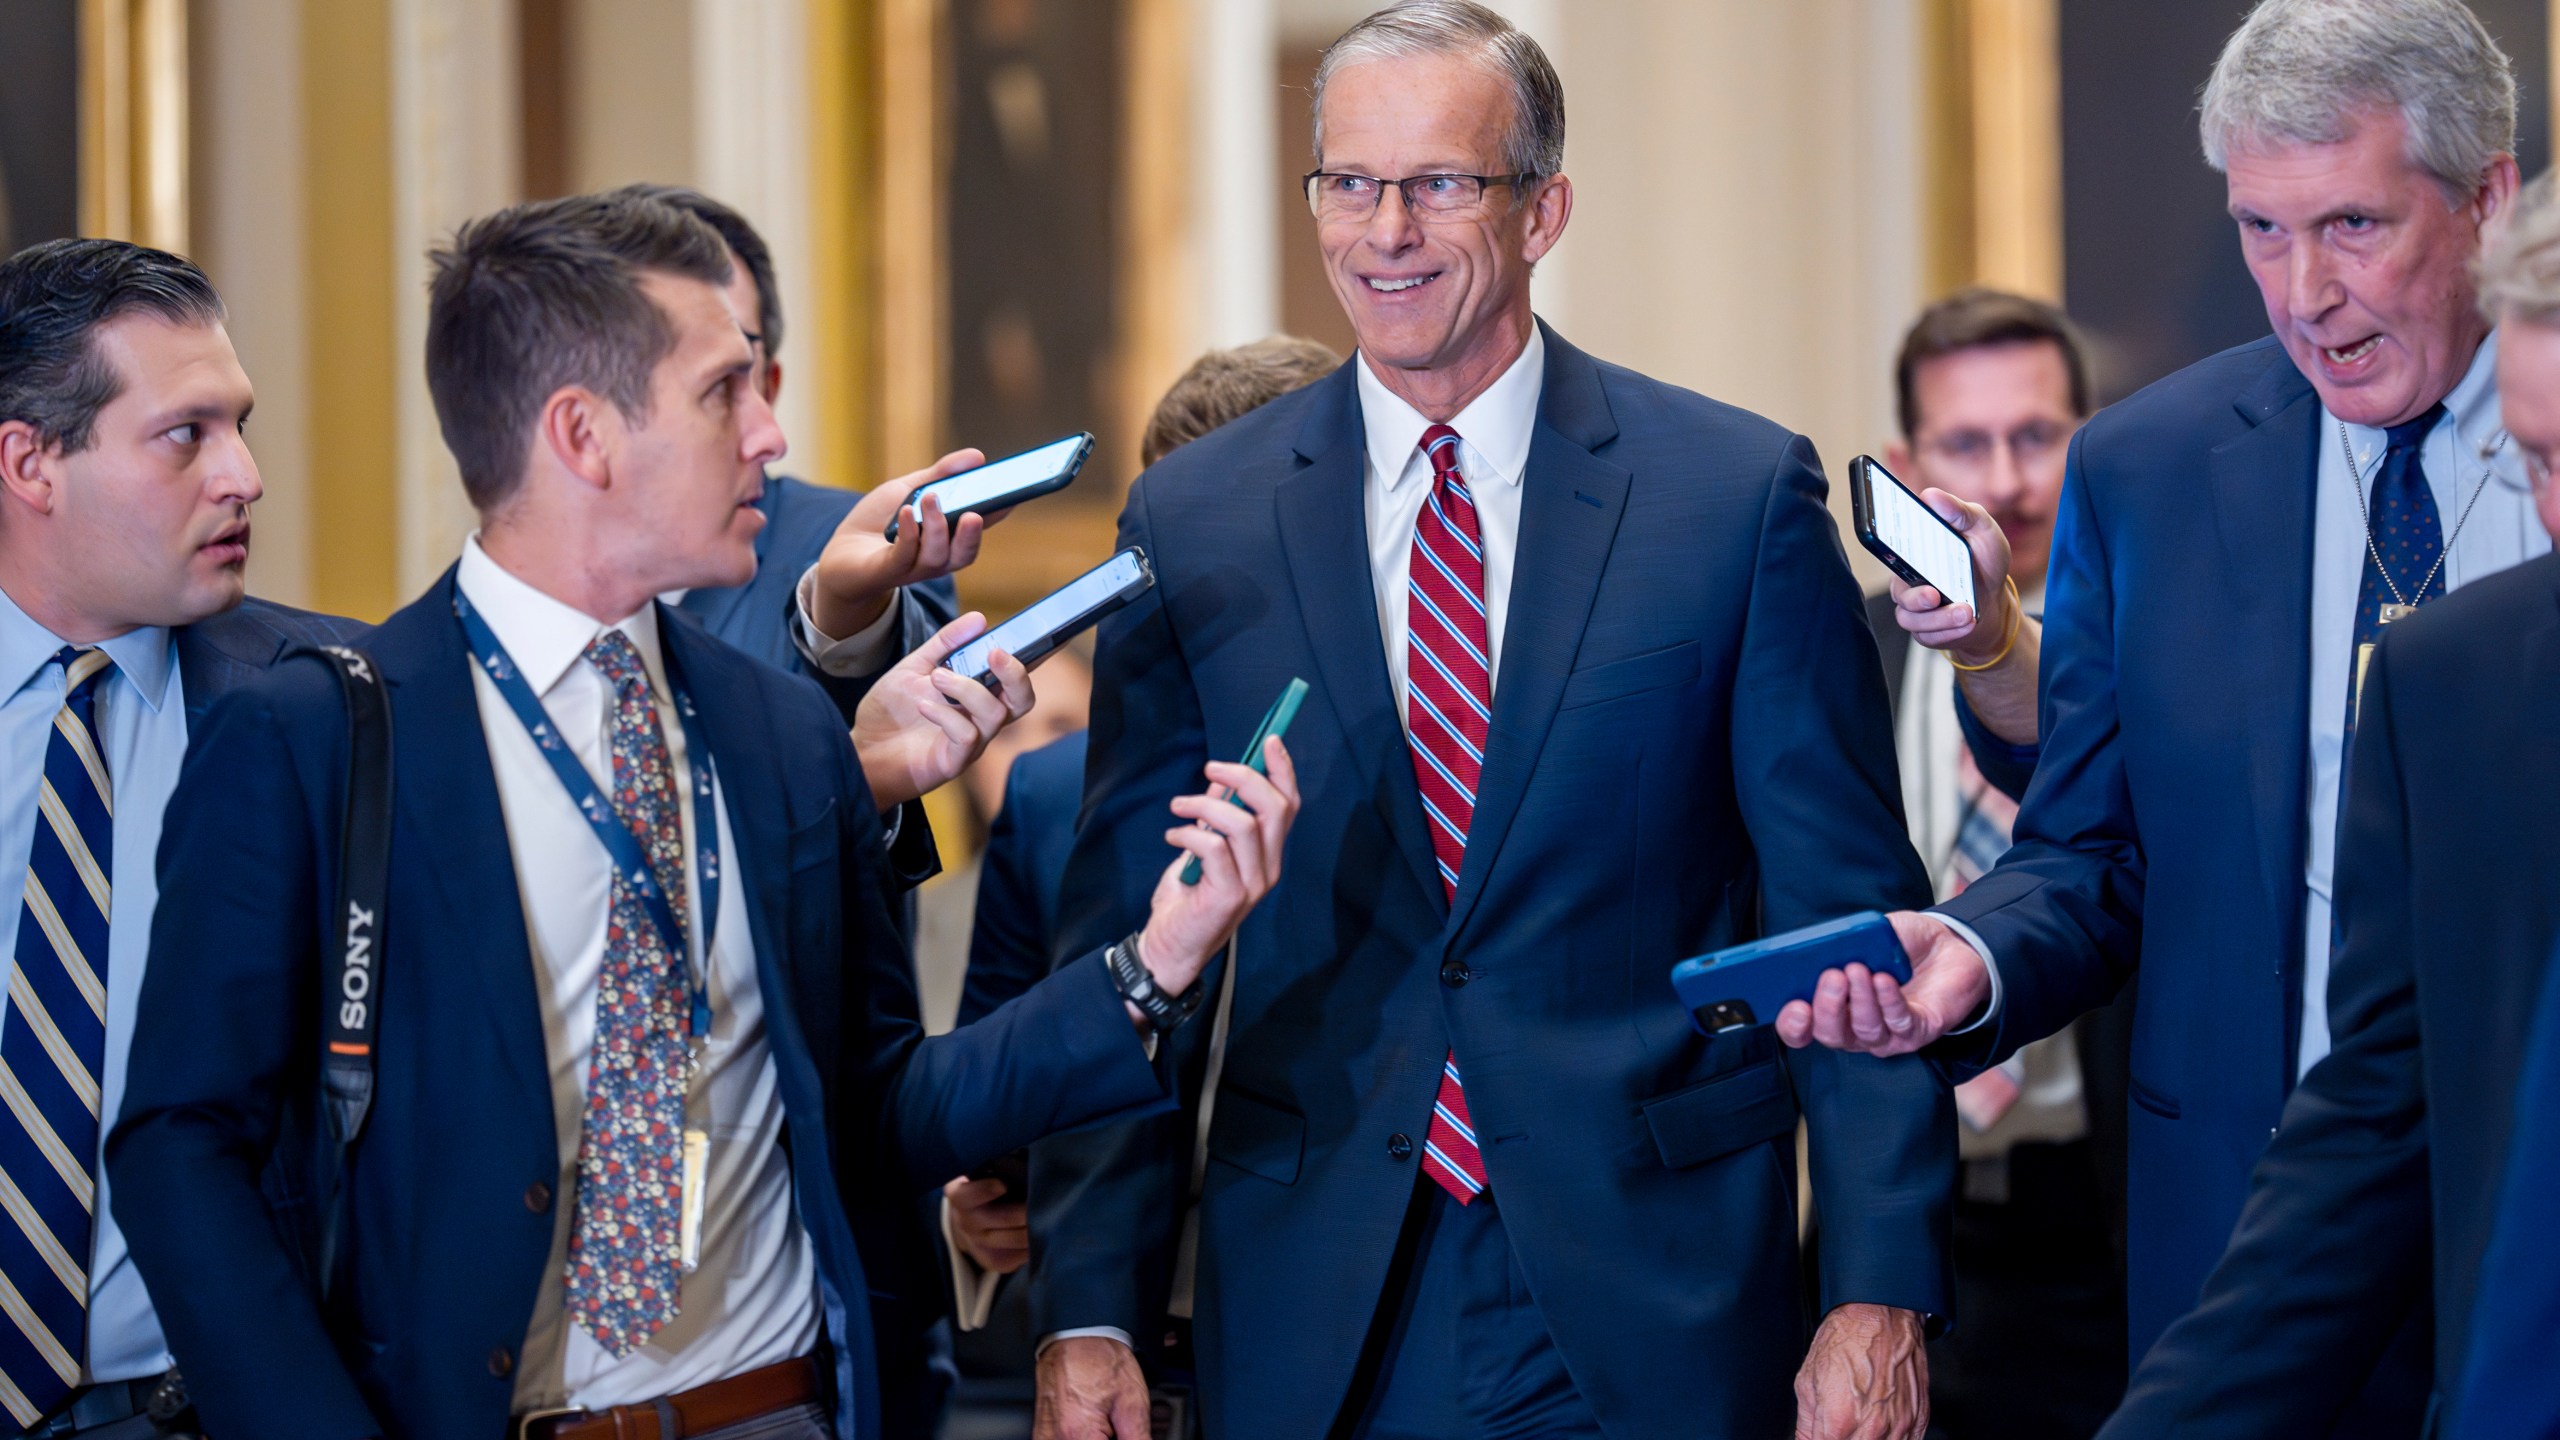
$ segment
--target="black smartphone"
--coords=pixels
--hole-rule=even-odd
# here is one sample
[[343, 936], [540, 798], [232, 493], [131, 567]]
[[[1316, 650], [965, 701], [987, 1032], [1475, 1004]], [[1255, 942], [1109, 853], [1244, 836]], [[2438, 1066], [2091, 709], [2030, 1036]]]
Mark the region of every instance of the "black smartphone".
[[943, 666], [995, 689], [989, 658], [994, 650], [1005, 649], [1028, 668], [1080, 633], [1150, 589], [1156, 581], [1143, 549], [1131, 546], [958, 649], [943, 662]]
[[883, 533], [893, 543], [906, 516], [916, 512], [926, 494], [939, 498], [947, 523], [954, 525], [965, 515], [995, 512], [1063, 488], [1073, 480], [1092, 453], [1096, 438], [1090, 433], [1079, 433], [927, 484], [914, 491]]
[[1944, 602], [1976, 608], [1971, 554], [1962, 535], [1872, 457], [1859, 455], [1849, 465], [1855, 531], [1864, 546], [1907, 584], [1936, 588]]

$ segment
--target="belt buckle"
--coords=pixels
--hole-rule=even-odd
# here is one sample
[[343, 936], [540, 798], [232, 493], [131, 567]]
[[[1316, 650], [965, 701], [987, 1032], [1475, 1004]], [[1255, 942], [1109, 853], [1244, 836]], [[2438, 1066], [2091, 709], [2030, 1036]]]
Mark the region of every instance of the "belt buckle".
[[536, 1410], [515, 1418], [510, 1433], [514, 1440], [534, 1440], [536, 1433], [532, 1427], [543, 1421], [585, 1418], [590, 1413], [582, 1407], [562, 1406]]

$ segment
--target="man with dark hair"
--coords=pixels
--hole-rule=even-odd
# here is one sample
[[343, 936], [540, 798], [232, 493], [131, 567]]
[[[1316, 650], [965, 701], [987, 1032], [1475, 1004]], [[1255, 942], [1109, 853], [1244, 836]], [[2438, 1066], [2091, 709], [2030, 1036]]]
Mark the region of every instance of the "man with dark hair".
[[[2116, 1243], [2122, 1205], [2121, 1132], [2093, 1101], [2124, 1096], [2123, 1024], [2111, 1022], [2053, 1036], [1956, 1089], [1963, 1182], [1955, 1202], [1954, 1254], [1959, 1326], [1931, 1343], [1932, 1416], [1965, 1440], [2087, 1440], [2121, 1396], [2125, 1369], [2122, 1289]], [[1886, 449], [1887, 466], [1961, 530], [1983, 530], [2007, 547], [2016, 588], [2016, 646], [2031, 653], [2068, 444], [2091, 403], [2087, 356], [2075, 329], [2057, 307], [2022, 296], [1976, 287], [1926, 307], [1907, 333], [1894, 366], [1901, 436]], [[1987, 781], [1961, 736], [1955, 692], [1972, 675], [1911, 637], [1944, 623], [1939, 609], [1904, 608], [1913, 587], [1897, 584], [1867, 602], [1896, 704], [1896, 733], [1906, 821], [1940, 899], [1962, 892], [2008, 849], [2016, 802]]]
[[0, 262], [0, 890], [9, 984], [0, 1004], [0, 1082], [13, 1102], [0, 1119], [0, 1175], [11, 1223], [0, 1224], [0, 1276], [15, 1299], [0, 1319], [0, 1433], [127, 1433], [159, 1395], [183, 1405], [160, 1322], [107, 1203], [100, 1125], [119, 1103], [156, 900], [154, 863], [163, 813], [189, 742], [215, 697], [275, 663], [293, 643], [325, 643], [359, 628], [243, 597], [252, 507], [263, 486], [242, 434], [254, 395], [226, 334], [222, 304], [204, 274], [180, 257], [113, 240], [63, 240], [36, 246]]
[[[1173, 1024], [1204, 961], [1271, 882], [1293, 807], [1287, 752], [1211, 772], [1251, 809], [1196, 794], [1173, 804], [1178, 849], [1204, 859], [1197, 887], [1172, 882], [1129, 943], [1058, 974], [984, 1026], [923, 1041], [907, 953], [892, 924], [880, 810], [951, 778], [1033, 694], [1022, 666], [999, 652], [991, 688], [937, 665], [984, 624], [964, 615], [870, 689], [849, 742], [841, 716], [815, 687], [718, 642], [654, 597], [748, 578], [763, 470], [785, 447], [726, 291], [728, 251], [700, 220], [646, 197], [604, 196], [522, 205], [466, 224], [436, 257], [429, 323], [430, 387], [482, 520], [457, 566], [365, 642], [388, 696], [393, 797], [386, 909], [371, 918], [377, 1004], [371, 1120], [348, 1166], [315, 1167], [323, 947], [334, 944], [333, 873], [348, 820], [350, 722], [335, 683], [311, 665], [280, 672], [216, 707], [171, 804], [155, 966], [138, 1009], [135, 1076], [110, 1149], [119, 1209], [214, 1432], [288, 1437], [633, 1436], [867, 1440], [886, 1433], [872, 1334], [934, 1260], [915, 1200], [935, 1183], [1054, 1128], [1162, 1106], [1165, 1086], [1141, 1035]], [[331, 1252], [311, 1243], [326, 1205], [350, 1238]]]
[[[717, 637], [787, 670], [813, 675], [850, 720], [863, 695], [878, 675], [956, 616], [959, 602], [950, 575], [975, 561], [986, 519], [904, 527], [896, 543], [882, 538], [890, 519], [914, 488], [984, 461], [981, 452], [966, 448], [865, 494], [770, 474], [758, 504], [767, 521], [757, 536], [758, 573], [746, 585], [692, 589], [677, 602]], [[735, 262], [727, 293], [758, 353], [754, 383], [768, 405], [778, 403], [785, 372], [780, 357], [785, 317], [769, 245], [738, 210], [688, 187], [641, 184], [617, 192], [661, 200], [695, 215], [720, 234]]]

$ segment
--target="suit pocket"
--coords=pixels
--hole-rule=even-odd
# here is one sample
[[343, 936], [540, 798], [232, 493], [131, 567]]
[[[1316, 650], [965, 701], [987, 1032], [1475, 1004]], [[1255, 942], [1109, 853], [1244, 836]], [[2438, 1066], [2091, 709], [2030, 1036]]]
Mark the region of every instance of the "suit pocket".
[[1793, 1132], [1798, 1111], [1780, 1061], [1773, 1059], [1644, 1101], [1641, 1108], [1665, 1167], [1676, 1170], [1702, 1164]]
[[1558, 709], [1574, 709], [1695, 681], [1700, 674], [1701, 654], [1699, 642], [1692, 640], [1648, 653], [1578, 669], [1569, 676]]
[[1281, 1185], [1294, 1185], [1302, 1165], [1306, 1122], [1300, 1114], [1240, 1090], [1222, 1087], [1217, 1095], [1208, 1146], [1211, 1157]]
[[789, 870], [796, 872], [822, 865], [832, 866], [836, 862], [840, 847], [835, 810], [837, 802], [831, 796], [815, 820], [792, 831], [789, 836], [786, 849]]
[[2130, 1095], [2135, 1104], [2147, 1111], [2162, 1118], [2175, 1120], [2181, 1117], [2181, 1105], [2177, 1099], [2146, 1085], [2139, 1079], [2128, 1077]]

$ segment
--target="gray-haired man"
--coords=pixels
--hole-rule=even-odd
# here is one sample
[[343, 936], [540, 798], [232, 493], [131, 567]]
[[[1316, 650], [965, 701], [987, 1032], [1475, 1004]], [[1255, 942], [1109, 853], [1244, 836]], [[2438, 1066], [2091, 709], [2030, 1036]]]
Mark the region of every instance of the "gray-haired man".
[[[1895, 1054], [1939, 1041], [1960, 1070], [1994, 1062], [2106, 1000], [2139, 964], [2142, 978], [2132, 1065], [2129, 1332], [2136, 1358], [2195, 1298], [2241, 1211], [2250, 1173], [2299, 1077], [2330, 1051], [2331, 862], [2362, 671], [2381, 629], [2453, 589], [2548, 550], [2493, 385], [2496, 339], [2475, 307], [2470, 265], [2514, 200], [2515, 89], [2508, 62], [2474, 16], [2454, 0], [2265, 0], [2228, 42], [2203, 99], [2205, 156], [2227, 174], [2229, 209], [2275, 334], [2199, 363], [2090, 421], [2074, 443], [2048, 586], [2038, 770], [2005, 862], [1932, 914], [1897, 917], [1917, 970], [1907, 991], [1863, 973], [1832, 980], [1812, 1012], [1781, 1019], [1789, 1038]], [[2401, 1385], [2351, 1408], [2360, 1433], [2410, 1433], [2426, 1386], [2415, 1366], [2383, 1366]], [[1976, 732], [1984, 765], [2038, 759]], [[2363, 1354], [2333, 1356], [2341, 1371], [2388, 1343], [2388, 1332], [2360, 1335]]]

